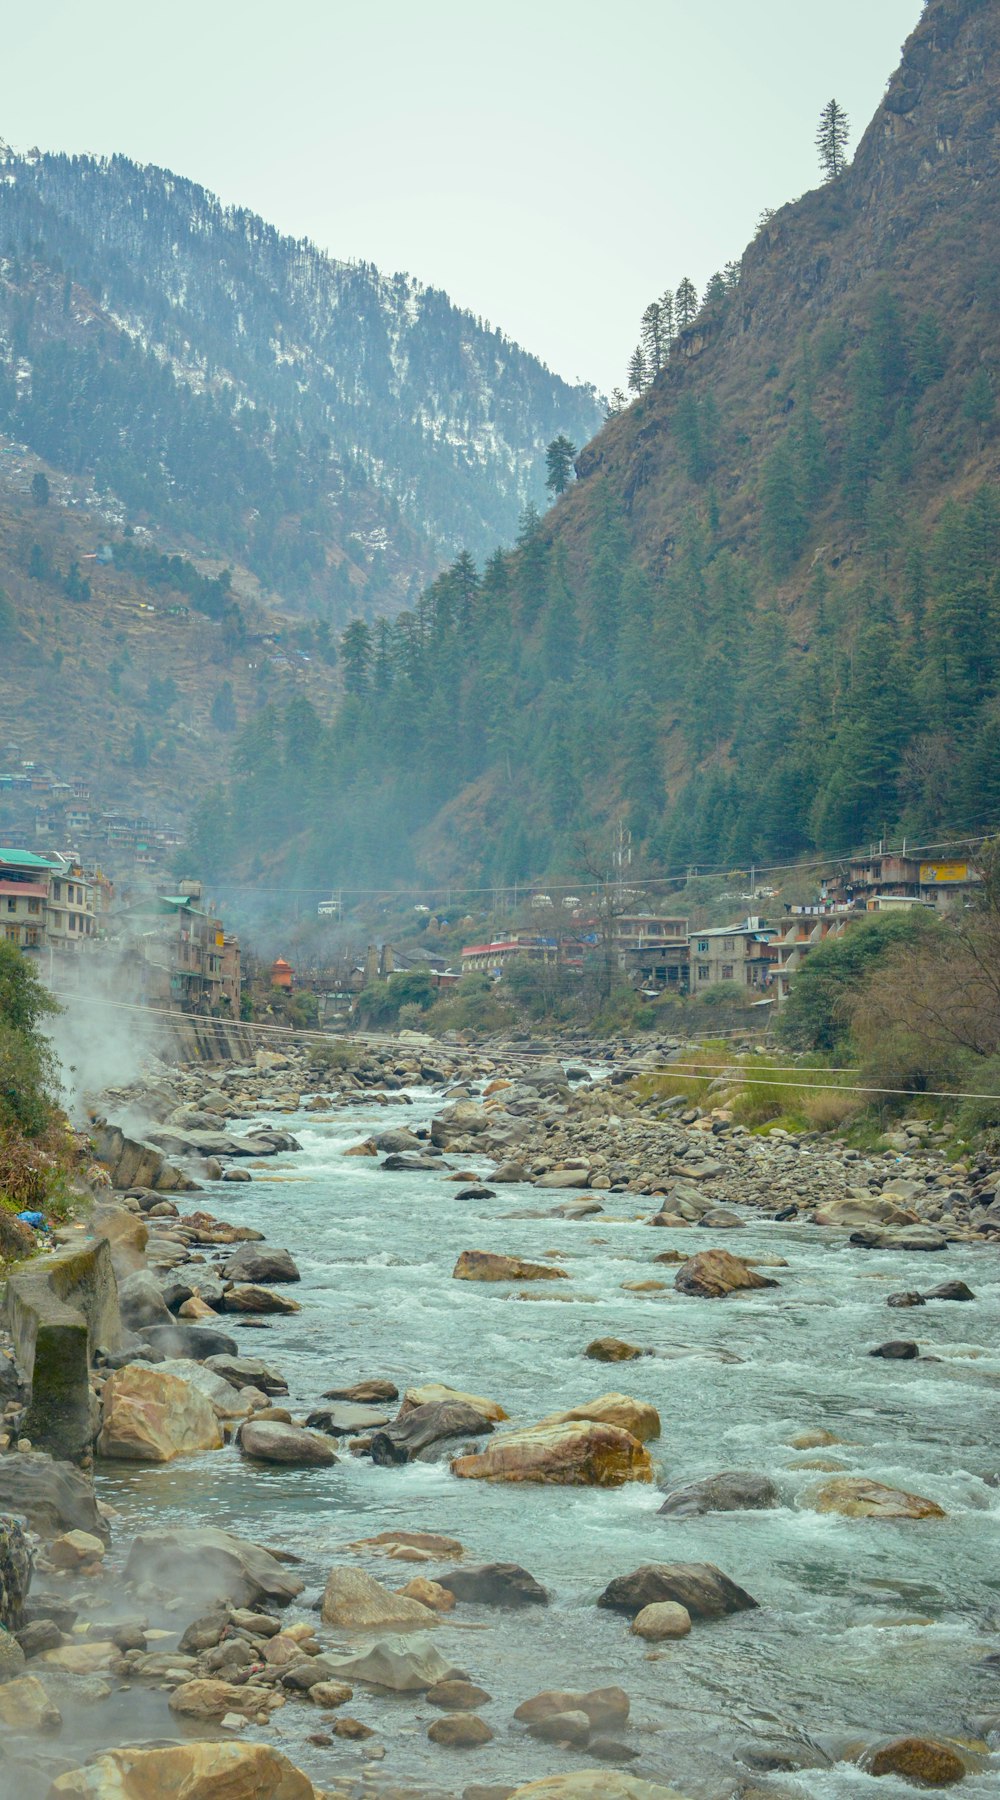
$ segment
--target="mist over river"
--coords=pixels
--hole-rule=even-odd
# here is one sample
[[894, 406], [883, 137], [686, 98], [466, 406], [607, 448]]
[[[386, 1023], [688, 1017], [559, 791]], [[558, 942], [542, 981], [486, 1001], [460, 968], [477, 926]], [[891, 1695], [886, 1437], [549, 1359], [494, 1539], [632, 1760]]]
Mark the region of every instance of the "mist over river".
[[[844, 1234], [748, 1215], [738, 1253], [787, 1257], [775, 1288], [714, 1302], [680, 1295], [655, 1253], [714, 1245], [711, 1232], [645, 1228], [649, 1208], [637, 1194], [601, 1195], [606, 1213], [580, 1221], [514, 1216], [556, 1204], [562, 1196], [509, 1184], [487, 1200], [460, 1200], [445, 1174], [490, 1165], [449, 1154], [438, 1173], [384, 1172], [375, 1160], [342, 1154], [370, 1131], [427, 1123], [441, 1096], [413, 1088], [409, 1100], [284, 1118], [303, 1148], [253, 1168], [253, 1184], [210, 1184], [196, 1203], [289, 1249], [301, 1270], [300, 1313], [255, 1328], [226, 1320], [245, 1355], [259, 1356], [286, 1376], [294, 1415], [319, 1405], [322, 1390], [378, 1375], [404, 1387], [434, 1380], [499, 1400], [519, 1425], [616, 1387], [656, 1405], [662, 1419], [654, 1483], [603, 1491], [457, 1480], [445, 1461], [384, 1468], [344, 1450], [332, 1469], [286, 1470], [250, 1464], [233, 1448], [155, 1467], [98, 1464], [98, 1496], [117, 1509], [111, 1562], [144, 1525], [208, 1523], [295, 1553], [307, 1588], [289, 1616], [306, 1616], [335, 1562], [355, 1561], [394, 1586], [421, 1572], [345, 1546], [393, 1526], [452, 1534], [464, 1543], [467, 1561], [519, 1561], [550, 1591], [551, 1604], [513, 1612], [462, 1604], [432, 1634], [439, 1649], [493, 1697], [479, 1709], [497, 1736], [478, 1750], [444, 1750], [425, 1737], [436, 1712], [420, 1695], [378, 1695], [357, 1686], [350, 1710], [375, 1729], [385, 1761], [366, 1764], [360, 1744], [313, 1745], [316, 1709], [291, 1703], [247, 1735], [277, 1744], [319, 1784], [368, 1769], [367, 1791], [384, 1782], [458, 1795], [467, 1783], [510, 1783], [591, 1764], [586, 1754], [536, 1742], [510, 1721], [515, 1706], [541, 1689], [621, 1685], [631, 1697], [632, 1774], [671, 1783], [694, 1800], [734, 1795], [741, 1779], [765, 1792], [821, 1800], [911, 1800], [914, 1790], [892, 1776], [874, 1780], [849, 1763], [821, 1766], [849, 1742], [914, 1732], [974, 1738], [973, 1719], [1000, 1708], [1000, 1666], [982, 1660], [1000, 1649], [1000, 1491], [983, 1479], [1000, 1469], [1000, 1275], [995, 1248], [953, 1244], [940, 1255], [854, 1249]], [[648, 1562], [711, 1561], [756, 1597], [761, 1609], [695, 1625], [688, 1637], [650, 1651], [621, 1615], [594, 1605], [607, 1580]], [[816, 1458], [937, 1500], [948, 1518], [894, 1523], [821, 1515], [802, 1504], [806, 1489], [824, 1478]], [[775, 1480], [783, 1503], [776, 1510], [657, 1518], [664, 1491], [724, 1469], [754, 1470]], [[470, 1247], [533, 1257], [557, 1250], [572, 1280], [521, 1289], [451, 1279], [456, 1257]], [[928, 1360], [884, 1362], [865, 1353], [898, 1332], [886, 1295], [962, 1277], [978, 1296], [973, 1304], [930, 1303], [904, 1320]], [[621, 1336], [656, 1353], [610, 1369], [582, 1357], [586, 1344], [603, 1335]], [[816, 1768], [767, 1774], [767, 1743], [793, 1738]], [[996, 1757], [961, 1784], [969, 1800], [998, 1793]], [[823, 1427], [840, 1441], [821, 1451], [793, 1451], [790, 1438]], [[177, 1736], [161, 1693], [158, 1725], [144, 1703], [144, 1735]], [[622, 1282], [657, 1277], [663, 1292], [623, 1292]], [[86, 1715], [86, 1736], [101, 1731], [99, 1708]]]

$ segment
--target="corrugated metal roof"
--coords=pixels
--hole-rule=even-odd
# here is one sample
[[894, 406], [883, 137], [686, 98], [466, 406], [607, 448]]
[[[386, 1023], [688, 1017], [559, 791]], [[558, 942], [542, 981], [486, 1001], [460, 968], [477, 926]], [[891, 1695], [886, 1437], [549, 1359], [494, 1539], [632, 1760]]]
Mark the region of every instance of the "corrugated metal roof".
[[23, 850], [0, 847], [0, 866], [21, 867], [29, 869], [54, 869], [58, 866], [47, 859]]

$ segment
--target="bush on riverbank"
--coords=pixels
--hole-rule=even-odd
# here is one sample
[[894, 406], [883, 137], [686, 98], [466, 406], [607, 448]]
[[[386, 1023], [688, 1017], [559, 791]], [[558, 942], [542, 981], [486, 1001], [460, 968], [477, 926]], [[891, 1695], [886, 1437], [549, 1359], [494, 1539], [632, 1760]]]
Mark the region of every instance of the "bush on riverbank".
[[[43, 1027], [44, 1020], [60, 1010], [27, 959], [14, 944], [2, 941], [0, 945], [0, 1209], [7, 1216], [26, 1210], [65, 1213], [66, 1181], [77, 1155], [74, 1139], [56, 1103], [57, 1064]], [[23, 1232], [15, 1232], [5, 1224], [0, 1232], [0, 1259], [24, 1253]]]

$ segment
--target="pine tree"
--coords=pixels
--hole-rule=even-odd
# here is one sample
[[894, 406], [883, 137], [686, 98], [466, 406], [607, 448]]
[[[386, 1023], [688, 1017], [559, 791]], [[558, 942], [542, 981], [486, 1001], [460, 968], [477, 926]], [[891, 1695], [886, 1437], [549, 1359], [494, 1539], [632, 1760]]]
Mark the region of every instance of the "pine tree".
[[815, 141], [825, 181], [831, 181], [841, 174], [846, 165], [846, 148], [849, 137], [849, 121], [846, 114], [835, 99], [831, 99], [822, 110]]
[[627, 396], [620, 387], [616, 385], [612, 392], [606, 407], [605, 418], [609, 419], [619, 416], [628, 404]]
[[666, 343], [661, 304], [657, 301], [652, 301], [646, 308], [642, 316], [641, 327], [641, 342], [647, 368], [652, 378], [659, 373], [666, 360]]
[[793, 462], [787, 441], [782, 441], [774, 450], [764, 466], [761, 491], [761, 544], [773, 572], [779, 578], [788, 572], [800, 551], [805, 538], [806, 524], [799, 499]]
[[372, 657], [372, 642], [370, 628], [363, 619], [355, 619], [349, 625], [341, 638], [340, 651], [344, 674], [344, 687], [347, 694], [360, 695], [368, 691]]
[[678, 329], [682, 331], [692, 323], [698, 312], [698, 297], [696, 288], [690, 278], [685, 276], [679, 285], [675, 295], [675, 316]]
[[644, 355], [641, 345], [636, 347], [628, 366], [627, 382], [629, 390], [636, 395], [641, 395], [645, 390], [648, 384], [648, 374]]
[[666, 350], [676, 333], [674, 294], [668, 287], [659, 299], [661, 329]]
[[557, 498], [564, 493], [574, 477], [574, 460], [577, 453], [576, 447], [566, 435], [560, 434], [547, 445], [546, 456], [547, 475], [546, 488]]

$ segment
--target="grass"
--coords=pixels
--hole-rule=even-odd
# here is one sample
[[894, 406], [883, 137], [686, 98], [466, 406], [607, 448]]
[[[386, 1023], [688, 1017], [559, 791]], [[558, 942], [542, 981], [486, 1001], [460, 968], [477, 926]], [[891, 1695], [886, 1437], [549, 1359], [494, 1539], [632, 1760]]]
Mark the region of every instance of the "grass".
[[788, 1058], [733, 1056], [724, 1040], [707, 1040], [680, 1058], [684, 1072], [671, 1073], [670, 1066], [640, 1078], [636, 1085], [641, 1099], [664, 1099], [680, 1095], [692, 1106], [726, 1108], [737, 1122], [758, 1131], [775, 1125], [795, 1131], [840, 1131], [863, 1110], [863, 1097], [850, 1091], [851, 1075], [840, 1076], [821, 1065], [803, 1063], [800, 1074], [788, 1075]]

